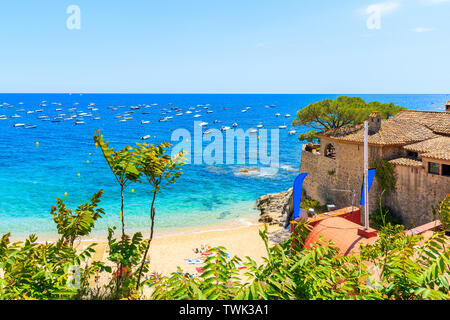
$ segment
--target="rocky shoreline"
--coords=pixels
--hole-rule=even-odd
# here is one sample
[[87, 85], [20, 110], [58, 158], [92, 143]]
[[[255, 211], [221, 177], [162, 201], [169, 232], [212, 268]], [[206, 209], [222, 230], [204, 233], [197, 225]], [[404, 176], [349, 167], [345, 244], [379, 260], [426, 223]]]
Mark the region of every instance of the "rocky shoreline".
[[256, 208], [260, 211], [260, 215], [259, 222], [266, 223], [273, 225], [278, 225], [283, 227], [287, 226], [289, 222], [293, 212], [293, 188], [290, 188], [289, 190], [278, 193], [271, 194], [267, 194], [260, 197], [256, 200]]

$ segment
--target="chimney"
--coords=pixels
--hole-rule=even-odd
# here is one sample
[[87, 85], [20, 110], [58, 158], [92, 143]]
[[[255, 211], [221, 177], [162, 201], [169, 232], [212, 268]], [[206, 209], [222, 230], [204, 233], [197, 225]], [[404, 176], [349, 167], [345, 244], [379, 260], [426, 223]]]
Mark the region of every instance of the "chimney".
[[372, 112], [369, 116], [368, 124], [369, 126], [369, 135], [377, 133], [380, 130], [381, 126], [381, 116], [379, 112]]
[[445, 108], [446, 112], [450, 112], [450, 100], [446, 102], [446, 110]]

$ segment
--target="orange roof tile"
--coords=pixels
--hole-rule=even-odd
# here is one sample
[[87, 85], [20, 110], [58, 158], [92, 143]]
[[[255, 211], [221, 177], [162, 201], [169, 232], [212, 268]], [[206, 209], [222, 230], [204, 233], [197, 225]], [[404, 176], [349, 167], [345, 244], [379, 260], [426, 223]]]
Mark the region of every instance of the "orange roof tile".
[[377, 237], [370, 238], [368, 239], [362, 236], [358, 235], [358, 230], [361, 226], [344, 218], [338, 217], [331, 217], [318, 222], [309, 234], [305, 242], [305, 247], [310, 248], [313, 243], [318, 242], [320, 237], [323, 237], [323, 240], [328, 241], [332, 241], [339, 249], [339, 254], [346, 256], [346, 255], [359, 254], [360, 250], [359, 249], [361, 244], [370, 244], [376, 241]]

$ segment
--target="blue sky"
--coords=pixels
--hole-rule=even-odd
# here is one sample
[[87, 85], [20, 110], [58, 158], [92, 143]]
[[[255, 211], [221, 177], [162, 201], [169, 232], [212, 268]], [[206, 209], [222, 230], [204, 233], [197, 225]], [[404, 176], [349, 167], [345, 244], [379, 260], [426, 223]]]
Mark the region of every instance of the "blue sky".
[[[0, 2], [0, 92], [123, 92], [152, 93], [450, 93], [450, 0], [337, 1], [333, 0], [233, 0], [221, 1], [211, 0], [169, 1], [137, 0], [117, 1], [95, 0], [49, 0], [31, 1], [16, 0]], [[70, 15], [65, 11], [70, 4], [80, 7], [80, 29], [68, 30], [66, 22]], [[371, 6], [381, 15], [377, 29], [367, 27]]]

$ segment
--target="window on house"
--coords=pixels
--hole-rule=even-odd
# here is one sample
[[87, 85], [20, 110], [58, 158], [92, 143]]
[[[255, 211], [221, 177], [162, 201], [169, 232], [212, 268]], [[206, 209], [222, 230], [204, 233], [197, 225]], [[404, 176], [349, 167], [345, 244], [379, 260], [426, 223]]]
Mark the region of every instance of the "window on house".
[[408, 151], [408, 157], [413, 158], [418, 158], [418, 154], [419, 153], [415, 152]]
[[336, 159], [336, 151], [335, 147], [331, 144], [328, 144], [325, 151], [325, 156], [333, 159]]
[[429, 162], [428, 165], [428, 172], [432, 174], [436, 174], [439, 175], [440, 173], [440, 164], [436, 163]]
[[450, 165], [442, 164], [442, 175], [445, 176], [450, 176]]

